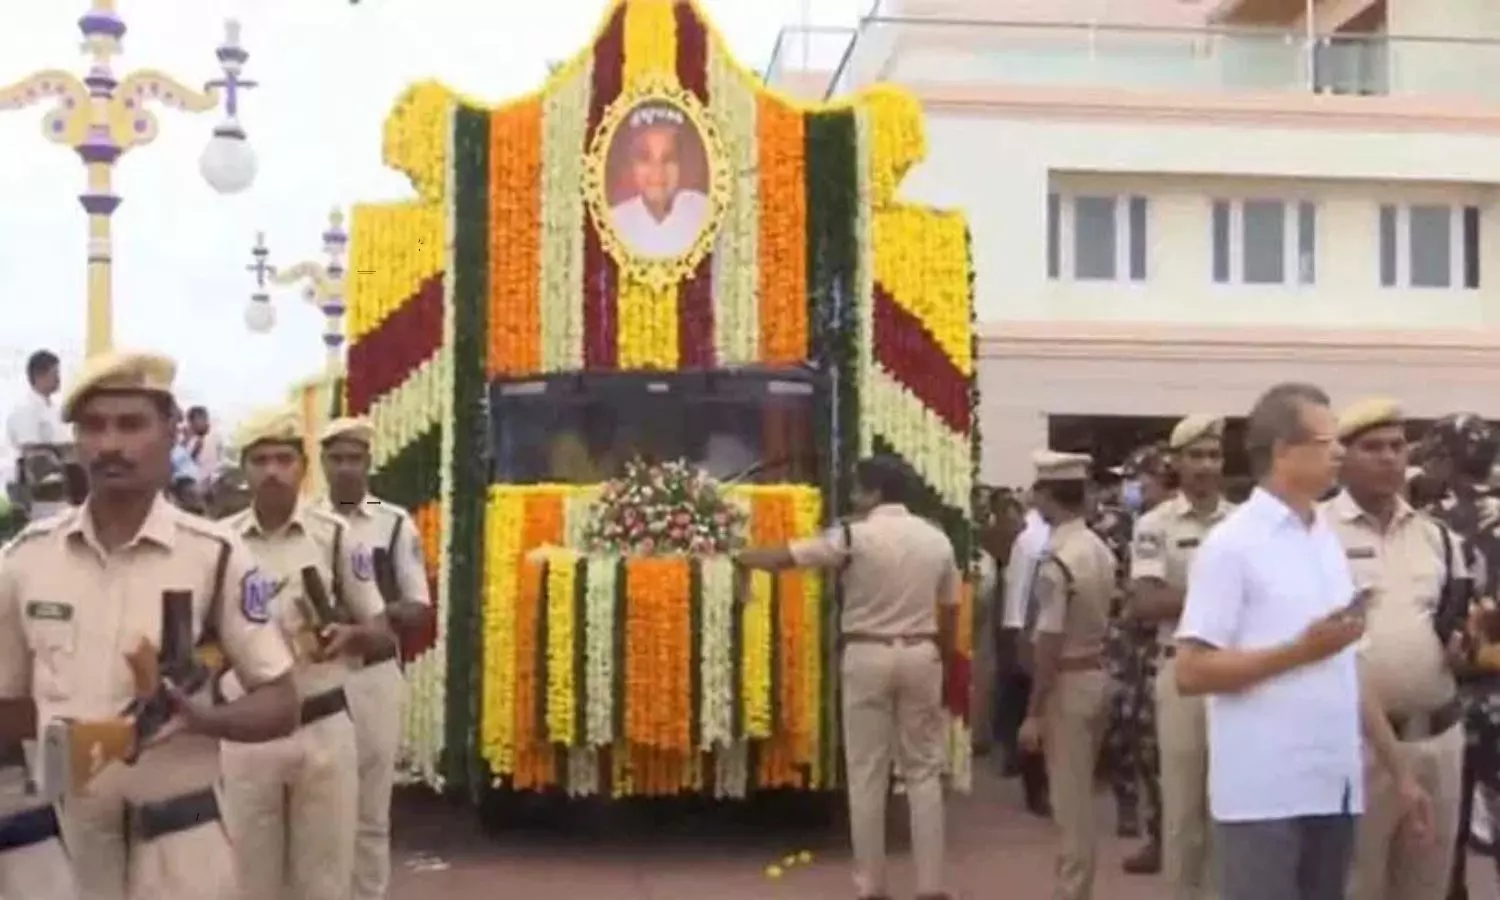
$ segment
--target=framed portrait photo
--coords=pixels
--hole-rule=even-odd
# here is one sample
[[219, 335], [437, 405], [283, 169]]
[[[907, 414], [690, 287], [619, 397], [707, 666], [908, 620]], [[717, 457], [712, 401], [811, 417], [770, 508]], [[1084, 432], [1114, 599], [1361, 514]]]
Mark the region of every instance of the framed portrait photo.
[[718, 133], [696, 97], [671, 83], [648, 81], [624, 93], [605, 113], [588, 154], [584, 192], [605, 249], [627, 275], [661, 289], [689, 277], [712, 248], [729, 195], [728, 174]]

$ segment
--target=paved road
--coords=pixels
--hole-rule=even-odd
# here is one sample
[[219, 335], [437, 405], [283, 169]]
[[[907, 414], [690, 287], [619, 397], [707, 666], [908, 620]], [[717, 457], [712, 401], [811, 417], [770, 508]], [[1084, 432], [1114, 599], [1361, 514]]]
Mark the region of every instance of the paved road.
[[[473, 813], [417, 794], [402, 797], [397, 808], [394, 900], [459, 900], [500, 897], [543, 897], [547, 900], [684, 900], [836, 900], [853, 897], [848, 874], [847, 839], [840, 822], [755, 822], [720, 812], [683, 813], [666, 818], [640, 813], [570, 816], [564, 823], [484, 834]], [[949, 838], [952, 887], [958, 900], [1045, 900], [1053, 870], [1051, 825], [1022, 812], [1015, 783], [979, 776], [973, 796], [956, 798], [950, 807]], [[1160, 879], [1121, 874], [1120, 859], [1134, 848], [1134, 842], [1106, 839], [1095, 896], [1101, 900], [1160, 900], [1168, 895]], [[892, 829], [895, 857], [892, 887], [897, 897], [910, 897], [911, 881], [902, 822]], [[1493, 871], [1476, 858], [1471, 861], [1473, 900], [1500, 899]], [[805, 850], [814, 854], [811, 864], [795, 865], [779, 879], [767, 878], [764, 867]], [[1101, 797], [1102, 821], [1113, 822], [1108, 803]], [[904, 805], [893, 811], [904, 818]]]

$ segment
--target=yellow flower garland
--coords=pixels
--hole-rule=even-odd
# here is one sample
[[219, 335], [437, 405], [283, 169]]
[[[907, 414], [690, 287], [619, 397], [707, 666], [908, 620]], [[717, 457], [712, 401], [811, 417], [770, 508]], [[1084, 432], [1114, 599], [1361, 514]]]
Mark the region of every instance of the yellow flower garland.
[[572, 746], [578, 742], [576, 723], [576, 707], [577, 687], [575, 683], [576, 579], [579, 555], [572, 550], [560, 549], [549, 553], [546, 619], [548, 660], [546, 713], [547, 735], [551, 743]]
[[624, 84], [627, 90], [643, 80], [655, 77], [670, 77], [675, 74], [676, 56], [676, 21], [674, 0], [634, 0], [627, 7], [624, 29]]
[[635, 279], [627, 279], [622, 283], [618, 301], [619, 317], [618, 347], [620, 368], [629, 370], [638, 369], [673, 370], [678, 364], [678, 340], [677, 293], [675, 287], [657, 289]]

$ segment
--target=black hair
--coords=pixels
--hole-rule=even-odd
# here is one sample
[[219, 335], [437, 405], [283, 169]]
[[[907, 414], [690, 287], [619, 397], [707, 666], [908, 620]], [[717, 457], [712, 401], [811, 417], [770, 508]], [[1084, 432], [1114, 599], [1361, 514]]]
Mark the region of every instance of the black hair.
[[909, 505], [914, 492], [914, 474], [907, 464], [897, 456], [886, 454], [878, 454], [860, 460], [855, 467], [855, 481], [864, 490], [880, 495], [880, 503]]
[[208, 411], [206, 407], [201, 405], [195, 405], [188, 408], [185, 415], [189, 419], [200, 416], [206, 418], [208, 417]]
[[56, 370], [60, 365], [60, 359], [56, 354], [46, 349], [33, 352], [29, 357], [26, 364], [26, 372], [29, 383], [33, 385], [42, 377]]
[[1304, 419], [1304, 407], [1309, 406], [1330, 406], [1330, 398], [1322, 389], [1308, 383], [1286, 382], [1274, 386], [1261, 395], [1249, 413], [1245, 433], [1245, 447], [1253, 475], [1259, 479], [1269, 473], [1275, 446], [1279, 443], [1296, 443], [1309, 438]]

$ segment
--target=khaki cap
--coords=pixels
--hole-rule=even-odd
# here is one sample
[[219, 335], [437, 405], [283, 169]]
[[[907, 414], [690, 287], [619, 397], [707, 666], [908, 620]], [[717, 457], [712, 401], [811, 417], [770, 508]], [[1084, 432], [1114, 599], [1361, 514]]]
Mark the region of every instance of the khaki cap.
[[235, 442], [243, 454], [256, 444], [265, 443], [291, 444], [300, 447], [304, 444], [305, 434], [301, 415], [293, 407], [285, 406], [261, 410], [247, 419], [237, 430]]
[[366, 417], [340, 417], [327, 424], [320, 434], [320, 444], [325, 445], [334, 440], [353, 440], [368, 446], [372, 446], [375, 433], [372, 423]]
[[1086, 481], [1093, 460], [1089, 454], [1068, 453], [1049, 450], [1040, 450], [1033, 453], [1032, 460], [1036, 472], [1035, 480], [1039, 482], [1053, 482]]
[[1385, 397], [1373, 397], [1362, 399], [1352, 404], [1340, 414], [1337, 424], [1337, 435], [1340, 441], [1347, 443], [1365, 432], [1381, 427], [1403, 424], [1405, 419], [1404, 411], [1396, 400]]
[[1181, 419], [1173, 429], [1169, 437], [1168, 448], [1172, 451], [1181, 450], [1195, 442], [1207, 438], [1222, 439], [1225, 423], [1222, 417], [1205, 414], [1194, 414]]
[[159, 353], [112, 351], [88, 359], [76, 381], [64, 396], [60, 410], [64, 422], [72, 422], [79, 405], [90, 398], [101, 393], [148, 394], [171, 397], [177, 366], [173, 359]]

